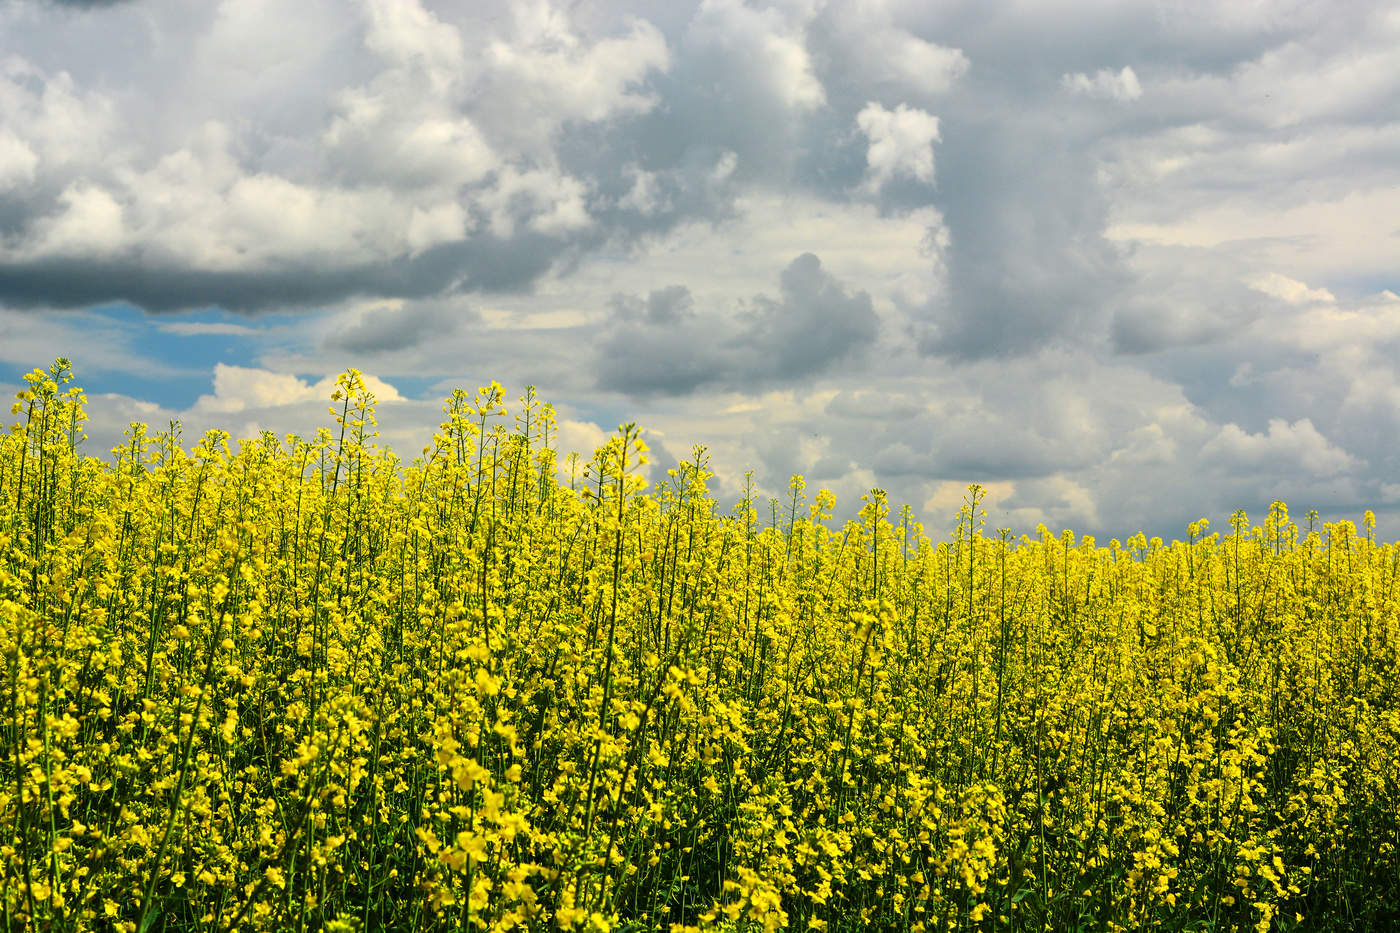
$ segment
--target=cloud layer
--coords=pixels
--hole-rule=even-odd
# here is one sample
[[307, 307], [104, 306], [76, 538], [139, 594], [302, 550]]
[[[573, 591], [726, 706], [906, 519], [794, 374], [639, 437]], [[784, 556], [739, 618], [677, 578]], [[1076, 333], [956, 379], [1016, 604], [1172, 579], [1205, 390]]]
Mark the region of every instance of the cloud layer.
[[214, 4], [57, 1], [0, 6], [0, 360], [14, 372], [68, 354], [104, 400], [93, 430], [113, 435], [134, 412], [285, 426], [320, 409], [311, 401], [325, 377], [350, 364], [374, 373], [405, 418], [404, 439], [430, 426], [435, 392], [500, 378], [570, 404], [578, 439], [637, 417], [664, 451], [709, 443], [731, 488], [747, 467], [772, 491], [796, 471], [852, 500], [872, 484], [934, 512], [950, 507], [967, 481], [986, 482], [1007, 524], [1063, 523], [1098, 533], [1178, 532], [1187, 520], [1285, 497], [1340, 517], [1374, 506], [1400, 535], [1394, 431], [1400, 424], [1399, 346], [1400, 164], [1400, 14], [1381, 0], [1328, 9], [1287, 0], [1242, 5], [946, 4], [708, 0], [649, 6], [614, 0], [495, 0], [467, 5], [411, 0], [227, 0]]

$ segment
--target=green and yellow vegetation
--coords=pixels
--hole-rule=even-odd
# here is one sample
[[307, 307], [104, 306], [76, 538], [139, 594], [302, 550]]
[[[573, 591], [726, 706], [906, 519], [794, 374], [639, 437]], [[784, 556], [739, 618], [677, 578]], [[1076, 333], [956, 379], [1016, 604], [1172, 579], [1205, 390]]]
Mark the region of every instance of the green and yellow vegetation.
[[1193, 525], [1185, 543], [985, 530], [980, 487], [972, 486], [952, 534], [935, 539], [873, 489], [856, 521], [833, 528], [834, 497], [794, 478], [785, 500], [722, 509], [710, 495], [704, 449], [649, 490], [638, 476], [646, 447], [628, 424], [589, 460], [557, 460], [555, 414], [528, 390], [511, 419], [497, 384], [447, 398], [441, 431], [411, 464], [375, 444], [374, 398], [351, 370], [333, 397], [334, 428], [307, 439], [267, 435], [236, 444], [215, 430], [186, 451], [179, 433], [134, 425], [109, 461], [77, 455], [84, 401], [63, 361], [30, 375], [0, 449], [0, 905], [6, 930], [1144, 930], [1395, 929], [1400, 923], [1400, 550], [1349, 523], [1296, 525], [1280, 502], [1257, 527], [1237, 512], [1227, 533]]

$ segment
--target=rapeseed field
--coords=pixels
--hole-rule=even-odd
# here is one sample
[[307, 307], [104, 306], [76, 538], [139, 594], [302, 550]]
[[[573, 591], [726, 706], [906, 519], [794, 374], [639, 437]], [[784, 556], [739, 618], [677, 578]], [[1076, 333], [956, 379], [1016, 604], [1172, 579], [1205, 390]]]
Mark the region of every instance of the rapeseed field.
[[326, 428], [313, 437], [199, 438], [134, 425], [109, 460], [79, 456], [84, 400], [64, 360], [30, 375], [0, 449], [0, 906], [6, 931], [695, 930], [1391, 930], [1400, 928], [1400, 549], [1374, 540], [1373, 523], [1295, 521], [1281, 501], [1257, 524], [1238, 512], [1226, 530], [1193, 524], [1184, 543], [988, 530], [976, 485], [950, 533], [931, 533], [872, 489], [857, 520], [836, 528], [833, 496], [794, 478], [783, 500], [717, 503], [704, 448], [650, 489], [639, 477], [647, 447], [628, 424], [589, 459], [557, 456], [555, 414], [530, 391], [508, 412], [499, 385], [450, 395], [434, 441], [409, 463], [376, 444], [374, 399], [355, 370], [340, 377]]

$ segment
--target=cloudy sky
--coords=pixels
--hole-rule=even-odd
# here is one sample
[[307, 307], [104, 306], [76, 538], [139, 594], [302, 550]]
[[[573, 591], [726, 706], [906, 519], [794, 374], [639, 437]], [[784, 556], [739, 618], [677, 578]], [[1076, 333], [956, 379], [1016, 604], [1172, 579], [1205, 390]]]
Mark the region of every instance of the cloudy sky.
[[852, 505], [877, 484], [942, 533], [972, 480], [990, 489], [990, 526], [1181, 536], [1188, 521], [1246, 507], [1256, 518], [1272, 499], [1354, 521], [1371, 506], [1388, 538], [1400, 535], [1400, 3], [1392, 2], [1036, 0], [805, 0], [638, 3], [633, 0], [363, 0], [106, 0], [0, 0], [0, 389], [11, 393], [25, 370], [68, 355], [91, 398], [90, 452], [105, 452], [129, 422], [305, 433], [325, 422], [325, 379], [352, 365], [376, 377], [384, 438], [409, 455], [427, 439], [448, 390], [500, 380], [514, 397], [529, 383], [559, 407], [569, 446], [589, 449], [623, 419], [645, 425], [660, 468], [708, 443], [726, 496], [750, 469], [765, 493], [779, 493], [794, 472]]

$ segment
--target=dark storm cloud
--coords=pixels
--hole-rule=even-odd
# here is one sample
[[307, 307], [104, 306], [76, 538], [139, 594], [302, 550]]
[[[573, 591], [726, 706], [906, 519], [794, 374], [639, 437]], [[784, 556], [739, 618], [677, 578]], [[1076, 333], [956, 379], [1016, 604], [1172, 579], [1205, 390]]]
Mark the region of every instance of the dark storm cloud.
[[691, 294], [685, 286], [674, 285], [651, 292], [645, 299], [628, 295], [615, 295], [610, 302], [612, 312], [607, 335], [598, 346], [597, 383], [600, 387], [635, 394], [685, 395], [723, 376], [725, 362], [716, 341], [722, 323], [716, 315], [701, 316], [694, 309]]
[[688, 289], [675, 285], [651, 293], [645, 300], [632, 296], [615, 296], [608, 334], [599, 345], [598, 386], [631, 394], [686, 395], [705, 385], [721, 384], [732, 389], [748, 389], [763, 385], [797, 381], [830, 370], [838, 361], [862, 355], [877, 340], [879, 321], [867, 292], [850, 292], [823, 269], [817, 256], [807, 253], [796, 258], [781, 274], [779, 300], [756, 295], [751, 309], [734, 316], [696, 311]]
[[132, 262], [56, 258], [30, 262], [0, 265], [0, 297], [8, 306], [23, 308], [75, 308], [122, 300], [152, 312], [173, 311], [217, 304], [230, 310], [253, 311], [271, 307], [316, 304], [366, 293], [375, 277], [366, 270], [323, 270], [308, 266], [285, 270], [281, 274], [258, 271], [215, 272], [179, 267], [145, 267]]
[[681, 285], [672, 285], [651, 292], [644, 301], [635, 296], [617, 294], [610, 301], [615, 321], [654, 326], [683, 326], [695, 318], [694, 301], [689, 289]]
[[964, 360], [1029, 353], [1064, 339], [1079, 338], [1098, 329], [1108, 303], [1128, 282], [1120, 248], [1105, 239], [1107, 205], [1077, 129], [1052, 117], [1021, 112], [1014, 121], [961, 112], [944, 118], [944, 142], [939, 148], [939, 205], [948, 231], [947, 294], [932, 307], [919, 344], [923, 352]]
[[222, 271], [167, 265], [146, 265], [137, 260], [48, 259], [22, 263], [0, 263], [0, 300], [15, 308], [76, 308], [123, 300], [151, 312], [170, 312], [217, 305], [228, 310], [253, 312], [277, 308], [316, 307], [355, 297], [421, 298], [474, 291], [512, 292], [525, 290], [554, 264], [566, 258], [571, 245], [551, 236], [525, 234], [509, 239], [482, 236], [469, 242], [444, 244], [395, 262], [333, 268], [296, 260], [274, 268]]
[[817, 256], [807, 252], [794, 260], [782, 273], [780, 302], [759, 295], [740, 339], [743, 344], [754, 347], [760, 355], [752, 377], [761, 380], [771, 371], [771, 378], [785, 381], [818, 372], [845, 356], [859, 353], [875, 342], [878, 332], [878, 319], [873, 310], [870, 296], [865, 292], [848, 293], [822, 266]]

